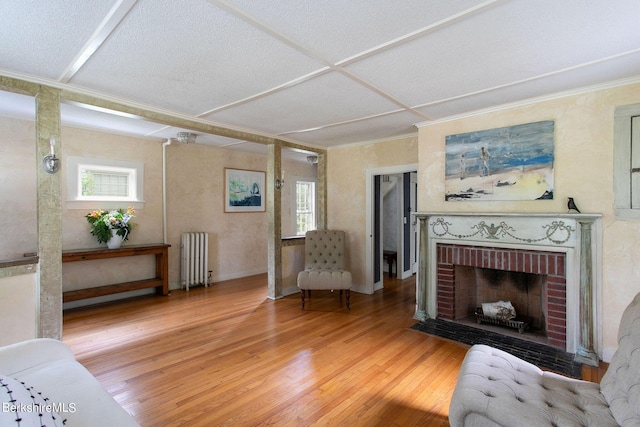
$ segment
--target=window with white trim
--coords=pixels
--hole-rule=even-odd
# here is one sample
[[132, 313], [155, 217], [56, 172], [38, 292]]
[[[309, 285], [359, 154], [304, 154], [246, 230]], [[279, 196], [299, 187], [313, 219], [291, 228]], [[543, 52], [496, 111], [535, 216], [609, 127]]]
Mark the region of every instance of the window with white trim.
[[128, 168], [120, 168], [81, 164], [79, 167], [80, 182], [79, 199], [86, 200], [103, 200], [106, 198], [113, 200], [137, 200], [136, 193], [136, 170]]
[[68, 201], [75, 202], [105, 201], [134, 203], [143, 201], [143, 188], [144, 166], [143, 162], [133, 162], [116, 160], [68, 156], [67, 161], [67, 183]]
[[616, 107], [614, 126], [614, 190], [616, 219], [640, 220], [640, 104]]
[[302, 179], [295, 179], [295, 202], [294, 210], [296, 225], [296, 235], [304, 235], [307, 231], [316, 229], [316, 182], [313, 180], [300, 178]]

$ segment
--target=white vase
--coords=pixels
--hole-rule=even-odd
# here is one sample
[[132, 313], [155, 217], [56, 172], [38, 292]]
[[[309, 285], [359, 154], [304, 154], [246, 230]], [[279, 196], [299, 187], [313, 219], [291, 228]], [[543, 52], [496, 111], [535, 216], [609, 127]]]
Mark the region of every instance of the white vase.
[[119, 248], [126, 237], [128, 230], [125, 230], [125, 235], [124, 237], [120, 235], [116, 234], [118, 230], [116, 229], [111, 229], [111, 234], [112, 234], [111, 238], [107, 241], [107, 247], [110, 249], [114, 249]]

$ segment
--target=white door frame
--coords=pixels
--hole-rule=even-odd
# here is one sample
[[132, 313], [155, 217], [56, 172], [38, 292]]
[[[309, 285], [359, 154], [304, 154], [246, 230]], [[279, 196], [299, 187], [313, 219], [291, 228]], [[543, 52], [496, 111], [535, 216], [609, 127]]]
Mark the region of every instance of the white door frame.
[[[364, 292], [370, 294], [377, 290], [382, 288], [382, 281], [374, 284], [373, 247], [374, 225], [373, 221], [374, 217], [374, 196], [373, 192], [374, 186], [374, 177], [378, 175], [384, 175], [399, 174], [407, 172], [413, 172], [418, 170], [418, 163], [392, 166], [377, 168], [371, 168], [366, 170], [366, 249], [366, 265], [365, 276], [366, 280]], [[398, 253], [398, 263], [403, 259], [402, 254]], [[382, 272], [382, 263], [380, 266]], [[381, 263], [383, 262], [381, 257]]]
[[[411, 222], [410, 240], [410, 249], [412, 258], [410, 265], [410, 270], [404, 273], [409, 273], [405, 278], [412, 274], [417, 273], [417, 268], [418, 264], [417, 259], [417, 246], [418, 242], [417, 233], [417, 219], [414, 217], [410, 217], [406, 219]], [[417, 211], [417, 171], [411, 173], [411, 178], [410, 193], [412, 214]]]

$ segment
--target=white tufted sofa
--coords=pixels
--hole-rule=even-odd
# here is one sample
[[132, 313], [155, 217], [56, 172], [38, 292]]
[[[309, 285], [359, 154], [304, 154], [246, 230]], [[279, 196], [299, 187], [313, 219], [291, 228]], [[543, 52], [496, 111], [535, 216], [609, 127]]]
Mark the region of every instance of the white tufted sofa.
[[305, 270], [299, 273], [297, 279], [297, 284], [301, 292], [302, 310], [305, 305], [305, 290], [310, 295], [310, 290], [336, 290], [345, 291], [347, 308], [350, 309], [350, 290], [352, 283], [352, 277], [350, 272], [345, 270], [345, 232], [336, 230], [313, 230], [305, 233]]
[[[39, 338], [0, 347], [0, 426], [19, 426], [44, 425], [53, 426], [62, 425], [62, 420], [66, 418], [68, 426], [106, 427], [134, 427], [139, 425], [134, 418], [127, 413], [88, 370], [76, 360], [72, 350], [64, 343], [55, 339]], [[55, 422], [52, 418], [60, 421]]]
[[487, 426], [595, 426], [599, 427], [614, 426], [640, 426], [640, 294], [638, 294], [624, 312], [618, 333], [618, 348], [600, 385], [542, 371], [533, 365], [502, 351], [483, 345], [475, 345], [468, 352], [461, 367], [449, 410], [449, 419], [451, 427], [468, 426], [480, 427]]

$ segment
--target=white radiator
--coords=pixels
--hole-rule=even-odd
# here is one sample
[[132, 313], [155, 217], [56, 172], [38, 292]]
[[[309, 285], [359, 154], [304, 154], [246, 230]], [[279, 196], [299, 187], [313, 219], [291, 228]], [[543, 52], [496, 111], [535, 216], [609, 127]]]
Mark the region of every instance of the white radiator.
[[190, 285], [209, 285], [208, 270], [208, 234], [204, 232], [191, 232], [182, 234], [181, 255], [181, 281], [182, 285], [188, 291]]

